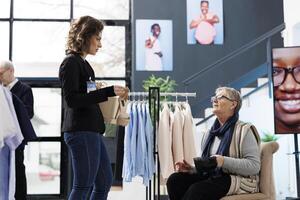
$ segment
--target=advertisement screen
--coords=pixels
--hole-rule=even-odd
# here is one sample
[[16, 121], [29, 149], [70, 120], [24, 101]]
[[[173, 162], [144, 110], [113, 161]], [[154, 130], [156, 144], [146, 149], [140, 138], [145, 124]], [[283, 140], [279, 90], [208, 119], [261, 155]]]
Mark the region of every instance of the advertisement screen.
[[300, 133], [300, 47], [287, 47], [283, 48], [272, 48], [272, 75], [274, 107], [274, 117], [275, 133], [278, 134]]

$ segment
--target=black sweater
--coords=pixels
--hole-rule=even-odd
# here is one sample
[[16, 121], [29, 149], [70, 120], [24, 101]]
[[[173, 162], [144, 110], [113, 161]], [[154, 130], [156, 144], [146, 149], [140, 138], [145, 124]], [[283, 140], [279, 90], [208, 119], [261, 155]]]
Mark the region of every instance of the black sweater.
[[34, 110], [33, 103], [34, 103], [32, 89], [27, 84], [20, 82], [22, 81], [17, 81], [17, 83], [11, 88], [11, 92], [14, 94], [21, 100], [25, 107], [27, 111], [27, 113], [29, 117], [29, 119], [32, 119], [34, 114]]
[[59, 77], [61, 82], [62, 90], [62, 99], [63, 97], [62, 106], [62, 132], [85, 131], [99, 132], [99, 133], [103, 134], [105, 130], [104, 120], [100, 109], [97, 103], [101, 102], [106, 101], [108, 96], [115, 96], [115, 94], [112, 86], [102, 89], [100, 89], [87, 93], [87, 81], [95, 81], [95, 75], [93, 70], [89, 63], [82, 58], [81, 58], [79, 54], [68, 54], [60, 66]]

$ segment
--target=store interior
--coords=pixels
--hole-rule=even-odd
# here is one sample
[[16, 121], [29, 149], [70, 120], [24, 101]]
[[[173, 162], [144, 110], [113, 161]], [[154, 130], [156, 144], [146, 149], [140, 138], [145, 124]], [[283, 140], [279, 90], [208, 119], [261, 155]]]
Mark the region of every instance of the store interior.
[[[257, 129], [262, 143], [273, 142], [277, 144], [270, 155], [271, 162], [268, 177], [275, 186], [260, 191], [266, 192], [269, 199], [279, 200], [300, 198], [300, 176], [298, 152], [298, 132], [280, 132], [276, 129], [273, 72], [273, 63], [275, 48], [300, 48], [300, 17], [299, 12], [300, 2], [293, 0], [208, 0], [212, 22], [208, 26], [213, 30], [203, 39], [198, 29], [193, 27], [192, 23], [201, 16], [201, 0], [51, 0], [0, 0], [0, 60], [10, 60], [14, 65], [16, 78], [32, 88], [34, 103], [34, 117], [30, 120], [38, 138], [29, 141], [24, 150], [24, 163], [26, 167], [27, 187], [27, 200], [67, 199], [72, 187], [72, 166], [70, 153], [65, 143], [61, 127], [63, 117], [61, 83], [58, 76], [61, 63], [65, 56], [65, 47], [70, 23], [81, 16], [88, 15], [103, 21], [105, 25], [102, 34], [102, 47], [95, 56], [88, 55], [86, 59], [92, 67], [95, 73], [96, 81], [103, 82], [108, 85], [119, 85], [130, 88], [129, 102], [140, 102], [150, 105], [149, 111], [153, 121], [152, 149], [154, 170], [149, 178], [151, 182], [145, 181], [145, 176], [124, 177], [124, 154], [126, 158], [126, 127], [108, 123], [103, 138], [110, 158], [113, 174], [113, 184], [108, 195], [108, 200], [135, 200], [169, 199], [163, 172], [160, 168], [158, 145], [159, 117], [165, 100], [174, 111], [176, 102], [183, 102], [190, 106], [194, 129], [193, 133], [195, 153], [199, 156], [202, 137], [215, 121], [211, 100], [215, 93], [216, 88], [223, 86], [232, 87], [241, 93], [243, 105], [239, 113], [239, 120], [253, 124]], [[156, 43], [155, 50], [148, 47], [153, 38]], [[6, 118], [0, 112], [0, 120]], [[157, 51], [149, 58], [151, 51]]]

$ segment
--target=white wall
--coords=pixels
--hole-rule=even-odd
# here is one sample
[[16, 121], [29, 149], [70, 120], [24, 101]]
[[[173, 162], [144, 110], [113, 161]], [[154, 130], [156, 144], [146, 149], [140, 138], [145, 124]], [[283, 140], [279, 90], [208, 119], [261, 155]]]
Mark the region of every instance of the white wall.
[[[279, 150], [275, 153], [274, 158], [274, 169], [275, 185], [276, 189], [277, 199], [284, 199], [289, 196], [296, 196], [296, 180], [294, 156], [289, 154], [294, 151], [294, 144], [293, 135], [278, 135], [279, 137], [278, 142], [280, 146]], [[274, 122], [273, 103], [273, 99], [268, 97], [268, 86], [265, 86], [263, 89], [256, 92], [247, 99], [243, 101], [243, 105], [240, 114], [240, 119], [243, 121], [250, 122], [256, 126], [261, 136], [263, 136], [263, 133], [270, 133], [274, 134]]]
[[283, 31], [284, 41], [284, 45], [287, 46], [300, 46], [300, 36], [299, 38], [300, 30], [300, 13], [299, 15], [300, 1], [298, 0], [284, 0], [284, 19], [286, 26], [286, 28], [284, 32]]

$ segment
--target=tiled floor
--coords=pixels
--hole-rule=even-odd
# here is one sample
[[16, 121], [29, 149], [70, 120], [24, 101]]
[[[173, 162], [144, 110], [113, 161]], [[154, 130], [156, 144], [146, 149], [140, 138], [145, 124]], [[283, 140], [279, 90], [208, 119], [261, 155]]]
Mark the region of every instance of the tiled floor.
[[123, 183], [123, 188], [112, 188], [109, 194], [108, 200], [145, 200], [146, 198], [146, 188], [142, 183], [142, 179], [140, 178], [136, 178], [130, 183]]

